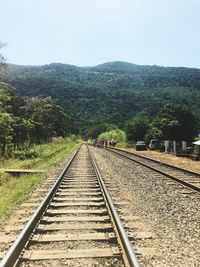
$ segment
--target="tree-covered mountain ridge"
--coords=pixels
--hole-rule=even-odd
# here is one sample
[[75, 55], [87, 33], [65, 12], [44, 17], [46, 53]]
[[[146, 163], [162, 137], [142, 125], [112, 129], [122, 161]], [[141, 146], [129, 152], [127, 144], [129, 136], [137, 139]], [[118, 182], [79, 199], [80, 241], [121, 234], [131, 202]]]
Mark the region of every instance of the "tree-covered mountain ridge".
[[[183, 75], [193, 83], [194, 75], [200, 78], [200, 69], [196, 68], [180, 67], [166, 67], [154, 65], [150, 66], [151, 65], [138, 65], [131, 63], [124, 62], [118, 61], [113, 62], [109, 62], [105, 63], [92, 67], [79, 67], [74, 65], [58, 63], [50, 63], [52, 64], [38, 66], [9, 64], [8, 68], [11, 73], [16, 75], [25, 73], [27, 74], [31, 72], [38, 75], [41, 74], [41, 69], [45, 72], [63, 75], [63, 74], [68, 75], [76, 74], [77, 75], [84, 74], [107, 74], [122, 77], [125, 75], [140, 75], [144, 77], [161, 75], [166, 76], [171, 75], [174, 77], [179, 78], [176, 76], [182, 77]], [[200, 83], [198, 80], [198, 84]]]
[[192, 108], [194, 112], [199, 113], [200, 109], [200, 69], [181, 67], [169, 67], [138, 65], [130, 63], [117, 61], [105, 63], [94, 67], [79, 67], [72, 65], [56, 63], [40, 66], [32, 66], [8, 65], [8, 75], [3, 80], [14, 86], [19, 94], [25, 96], [32, 96], [51, 97], [57, 100], [60, 105], [63, 106], [67, 114], [71, 116], [80, 126], [89, 126], [95, 123], [106, 122], [122, 125], [127, 120], [142, 111], [146, 112], [150, 117], [155, 117], [163, 105], [169, 103], [183, 104]]

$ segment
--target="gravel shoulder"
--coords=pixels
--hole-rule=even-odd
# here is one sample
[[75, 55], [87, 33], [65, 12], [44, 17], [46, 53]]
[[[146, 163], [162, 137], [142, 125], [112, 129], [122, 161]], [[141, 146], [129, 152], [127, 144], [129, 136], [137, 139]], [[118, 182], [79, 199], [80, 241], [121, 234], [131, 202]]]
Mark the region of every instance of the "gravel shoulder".
[[173, 154], [170, 154], [162, 152], [148, 150], [146, 151], [137, 151], [133, 148], [128, 148], [124, 150], [126, 150], [130, 152], [132, 152], [136, 154], [152, 158], [158, 160], [163, 161], [161, 162], [172, 164], [189, 170], [199, 172], [200, 174], [200, 162], [192, 159], [191, 158], [179, 157]]
[[[108, 183], [111, 190], [111, 194], [115, 202], [125, 202], [119, 208], [126, 224], [136, 237], [134, 240], [134, 247], [141, 249], [141, 253], [140, 258], [142, 266], [154, 266], [159, 267], [172, 266], [189, 267], [187, 266], [195, 267], [199, 266], [200, 258], [200, 253], [199, 249], [200, 245], [200, 201], [200, 195], [196, 193], [188, 194], [184, 194], [179, 185], [170, 185], [170, 181], [165, 177], [137, 164], [110, 153], [110, 152], [96, 148], [91, 148], [97, 161], [98, 165], [105, 180]], [[143, 238], [140, 237], [143, 232]], [[130, 218], [126, 219], [127, 215]]]

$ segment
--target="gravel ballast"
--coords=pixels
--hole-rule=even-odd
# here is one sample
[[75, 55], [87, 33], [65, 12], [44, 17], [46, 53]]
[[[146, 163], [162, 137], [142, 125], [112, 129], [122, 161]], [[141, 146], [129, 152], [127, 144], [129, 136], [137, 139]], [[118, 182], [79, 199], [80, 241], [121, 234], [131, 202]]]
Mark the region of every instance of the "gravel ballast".
[[[105, 180], [109, 185], [113, 199], [117, 202], [124, 202], [126, 203], [119, 207], [124, 217], [125, 225], [130, 227], [136, 236], [140, 236], [140, 232], [145, 233], [143, 238], [136, 238], [134, 241], [134, 247], [141, 248], [142, 255], [139, 256], [142, 266], [156, 266], [163, 267], [168, 266], [195, 267], [199, 266], [200, 258], [200, 253], [199, 249], [200, 245], [200, 203], [199, 205], [200, 195], [197, 193], [191, 193], [180, 186], [173, 183], [167, 178], [135, 163], [121, 157], [115, 155], [110, 152], [96, 148], [91, 148], [101, 172]], [[126, 220], [126, 216], [130, 217]], [[148, 232], [151, 235], [148, 237]]]

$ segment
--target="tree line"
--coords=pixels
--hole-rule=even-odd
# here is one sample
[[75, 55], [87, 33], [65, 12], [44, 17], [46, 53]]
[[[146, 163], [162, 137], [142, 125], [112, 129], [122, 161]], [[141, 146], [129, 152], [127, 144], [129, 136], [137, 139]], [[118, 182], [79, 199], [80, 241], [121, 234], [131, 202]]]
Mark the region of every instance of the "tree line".
[[50, 141], [53, 137], [60, 136], [66, 136], [73, 133], [77, 133], [77, 130], [73, 122], [65, 113], [63, 109], [50, 98], [46, 98], [44, 99], [36, 97], [28, 98], [24, 98], [17, 95], [14, 88], [9, 85], [4, 83], [0, 83], [0, 148], [2, 156], [10, 156], [15, 150], [21, 150], [26, 147], [30, 147], [33, 143], [40, 143]]
[[197, 135], [199, 134], [200, 130], [200, 120], [199, 116], [191, 111], [187, 106], [176, 104], [168, 104], [163, 106], [157, 116], [151, 121], [145, 113], [141, 113], [136, 116], [130, 120], [126, 123], [125, 128], [127, 135], [128, 140], [133, 141], [144, 140], [148, 143], [151, 139], [166, 140], [172, 140], [179, 141], [183, 140], [185, 141], [192, 142]]
[[105, 124], [101, 125], [96, 125], [89, 129], [88, 133], [91, 138], [96, 138], [102, 140], [102, 141], [115, 140], [123, 143], [127, 141], [131, 143], [135, 143], [136, 141], [143, 140], [148, 144], [152, 139], [156, 139], [160, 141], [165, 140], [186, 141], [191, 143], [194, 139], [200, 132], [200, 120], [199, 116], [191, 111], [187, 106], [176, 104], [168, 104], [163, 106], [157, 116], [153, 120], [148, 117], [144, 112], [138, 114], [129, 120], [125, 122], [124, 127], [120, 130], [114, 125]]
[[[56, 102], [49, 97], [44, 98], [38, 97], [23, 97], [19, 95], [14, 87], [9, 84], [4, 82], [0, 82], [0, 152], [2, 156], [11, 156], [15, 150], [21, 150], [30, 146], [35, 143], [40, 143], [50, 141], [53, 137], [62, 136], [66, 136], [70, 134], [77, 133], [77, 129], [72, 120], [66, 114], [63, 108], [59, 106]], [[6, 76], [6, 59], [0, 52], [0, 73], [1, 77]], [[5, 45], [0, 42], [0, 49]]]

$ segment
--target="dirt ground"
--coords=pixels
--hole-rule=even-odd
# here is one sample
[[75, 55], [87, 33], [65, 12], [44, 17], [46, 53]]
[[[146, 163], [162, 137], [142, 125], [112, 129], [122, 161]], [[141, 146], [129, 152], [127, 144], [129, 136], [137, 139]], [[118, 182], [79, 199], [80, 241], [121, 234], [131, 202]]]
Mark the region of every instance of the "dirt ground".
[[129, 148], [125, 150], [127, 150], [134, 153], [152, 158], [162, 161], [166, 163], [172, 164], [177, 166], [191, 170], [196, 171], [200, 173], [200, 161], [193, 160], [189, 158], [179, 157], [176, 156], [172, 154], [168, 154], [164, 152], [150, 151], [152, 150], [144, 151], [137, 151], [133, 148]]

